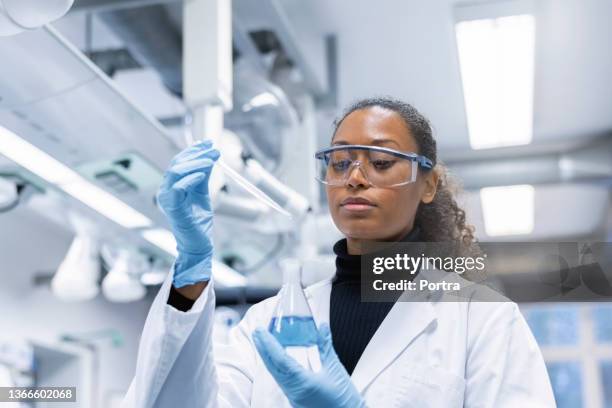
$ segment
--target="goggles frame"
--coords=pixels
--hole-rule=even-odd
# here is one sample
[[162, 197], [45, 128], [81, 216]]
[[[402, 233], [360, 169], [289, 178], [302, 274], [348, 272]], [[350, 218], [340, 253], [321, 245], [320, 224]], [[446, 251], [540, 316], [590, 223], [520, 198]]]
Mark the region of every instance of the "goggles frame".
[[[431, 170], [433, 167], [433, 162], [425, 156], [410, 152], [403, 152], [384, 147], [365, 145], [338, 145], [325, 148], [315, 152], [314, 159], [324, 161], [326, 155], [335, 151], [348, 150], [363, 150], [381, 152], [389, 154], [404, 159], [409, 160], [426, 170]], [[413, 172], [412, 180], [387, 186], [384, 187], [393, 187], [405, 185], [413, 183], [416, 179], [416, 172]], [[353, 171], [349, 171], [346, 178], [342, 184], [332, 184], [318, 177], [318, 174], [315, 178], [320, 182], [327, 185], [338, 186], [345, 184], [348, 176]], [[362, 163], [358, 160], [351, 162], [351, 166], [357, 166], [361, 167]], [[374, 186], [369, 179], [365, 171], [361, 170], [370, 185]]]

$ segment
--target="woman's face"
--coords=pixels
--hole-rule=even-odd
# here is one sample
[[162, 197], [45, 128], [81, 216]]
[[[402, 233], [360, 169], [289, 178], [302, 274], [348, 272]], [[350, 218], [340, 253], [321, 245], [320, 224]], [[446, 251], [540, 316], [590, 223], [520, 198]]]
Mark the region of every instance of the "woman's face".
[[[380, 240], [391, 241], [399, 239], [411, 230], [418, 206], [421, 201], [428, 203], [433, 199], [436, 189], [437, 177], [434, 171], [426, 172], [419, 168], [416, 182], [398, 187], [371, 187], [360, 170], [354, 168], [343, 186], [326, 186], [330, 212], [336, 226], [348, 239], [367, 240]], [[332, 141], [332, 145], [344, 144], [381, 146], [404, 152], [420, 153], [414, 138], [399, 114], [380, 107], [371, 107], [352, 112], [343, 120]], [[347, 205], [342, 202], [348, 198], [363, 198], [369, 201], [372, 205]]]

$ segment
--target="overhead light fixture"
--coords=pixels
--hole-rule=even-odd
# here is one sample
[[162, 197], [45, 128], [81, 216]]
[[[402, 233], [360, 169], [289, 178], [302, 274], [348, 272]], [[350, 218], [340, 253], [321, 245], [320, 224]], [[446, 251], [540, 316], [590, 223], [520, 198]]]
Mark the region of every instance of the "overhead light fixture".
[[134, 266], [131, 262], [131, 256], [129, 251], [125, 250], [121, 250], [116, 258], [112, 267], [102, 282], [102, 288], [104, 296], [110, 301], [115, 302], [130, 302], [142, 299], [146, 295], [146, 290], [140, 279], [140, 275], [135, 276], [130, 274], [130, 268]]
[[24, 168], [40, 177], [107, 218], [126, 228], [139, 228], [151, 226], [153, 222], [147, 217], [104, 190], [91, 183], [67, 166], [23, 139], [4, 127], [0, 126], [0, 153]]
[[526, 234], [532, 233], [534, 228], [534, 187], [530, 185], [515, 185], [513, 186], [487, 187], [480, 190], [481, 204], [485, 227], [485, 231], [488, 236], [502, 236]]
[[26, 30], [36, 29], [42, 26], [60, 18], [68, 12], [73, 4], [74, 0], [0, 0], [0, 36], [7, 36], [16, 34]]
[[[471, 148], [478, 149], [527, 144], [531, 142], [533, 133], [533, 105], [535, 34], [535, 17], [530, 14], [504, 15], [515, 10], [521, 10], [525, 7], [510, 7], [515, 3], [521, 6], [526, 2], [511, 2], [489, 3], [481, 6], [468, 6], [460, 7], [457, 13], [458, 22], [455, 27], [462, 82]], [[498, 14], [491, 18], [483, 18], [484, 15]]]
[[[219, 261], [213, 259], [212, 264], [212, 274], [214, 277], [216, 283], [224, 287], [244, 287], [247, 283], [247, 278], [232, 268]], [[172, 233], [165, 229], [151, 229], [142, 231], [141, 233], [144, 239], [171, 255], [175, 257], [177, 256], [176, 241]]]
[[98, 245], [92, 237], [84, 234], [77, 234], [73, 240], [66, 256], [59, 267], [51, 282], [51, 289], [55, 296], [65, 301], [83, 301], [92, 299], [99, 293], [98, 281], [100, 273], [100, 261], [98, 251]]
[[141, 284], [148, 286], [157, 285], [161, 285], [164, 281], [170, 272], [170, 268], [167, 262], [159, 257], [155, 257], [151, 262], [150, 261], [148, 267], [144, 270], [140, 277]]

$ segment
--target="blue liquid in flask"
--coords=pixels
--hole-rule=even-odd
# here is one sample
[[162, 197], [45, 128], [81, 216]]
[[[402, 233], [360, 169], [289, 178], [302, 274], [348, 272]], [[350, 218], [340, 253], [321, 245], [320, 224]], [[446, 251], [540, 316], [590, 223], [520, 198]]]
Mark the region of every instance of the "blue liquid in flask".
[[283, 347], [308, 347], [317, 345], [317, 329], [314, 320], [311, 316], [285, 316], [280, 319], [273, 317], [269, 325], [269, 330], [276, 338]]
[[318, 331], [305, 295], [301, 285], [301, 264], [294, 262], [286, 261], [281, 264], [283, 271], [283, 286], [279, 292], [277, 304], [270, 321], [268, 328], [269, 332], [273, 335], [284, 348], [287, 353], [306, 369], [317, 372], [320, 368], [320, 358], [317, 345]]

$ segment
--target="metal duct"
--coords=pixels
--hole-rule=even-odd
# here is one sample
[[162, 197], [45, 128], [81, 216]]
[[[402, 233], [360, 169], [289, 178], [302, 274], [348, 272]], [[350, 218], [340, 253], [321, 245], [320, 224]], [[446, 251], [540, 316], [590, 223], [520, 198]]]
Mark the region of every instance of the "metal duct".
[[182, 95], [182, 36], [179, 30], [175, 28], [164, 6], [160, 5], [139, 8], [104, 12], [99, 13], [100, 18], [118, 35], [125, 44], [125, 46], [139, 63], [144, 66], [150, 66], [159, 73], [164, 84], [175, 95]]
[[522, 146], [518, 148], [508, 148], [494, 149], [499, 152], [492, 151], [480, 153], [484, 157], [473, 159], [465, 158], [461, 160], [446, 159], [445, 163], [455, 175], [461, 179], [464, 188], [468, 190], [491, 186], [525, 184], [551, 184], [573, 182], [612, 183], [612, 137], [608, 136], [602, 139], [595, 139], [581, 146], [571, 150], [534, 153], [535, 148], [531, 146]]
[[[295, 129], [299, 121], [297, 112], [287, 96], [285, 91], [268, 80], [249, 65], [249, 61], [239, 59], [234, 65], [234, 110], [225, 115], [226, 126], [240, 135], [248, 151], [270, 171], [274, 171], [282, 161], [283, 144], [295, 136]], [[265, 103], [253, 103], [263, 99]]]

